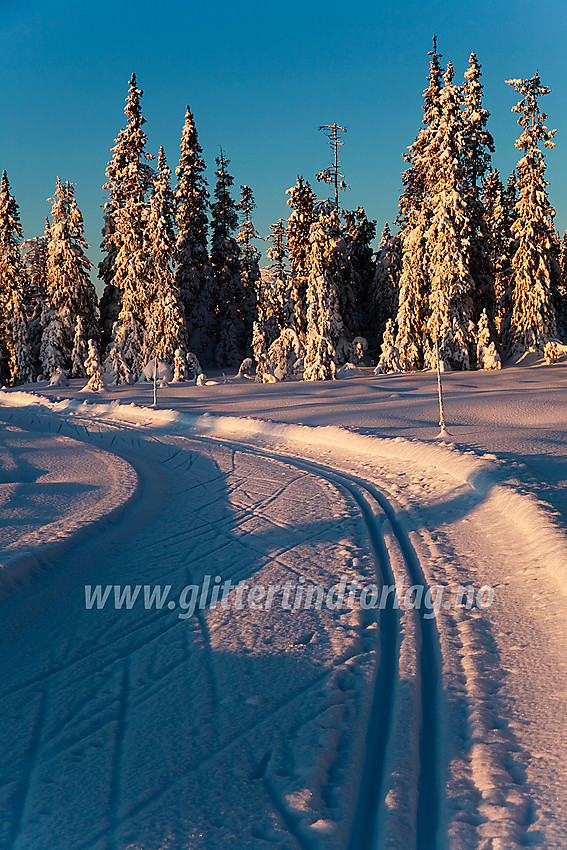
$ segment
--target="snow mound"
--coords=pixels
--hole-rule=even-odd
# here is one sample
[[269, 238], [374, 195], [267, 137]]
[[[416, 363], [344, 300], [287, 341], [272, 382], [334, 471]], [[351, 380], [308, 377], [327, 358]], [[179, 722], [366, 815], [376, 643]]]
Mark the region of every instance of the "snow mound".
[[351, 362], [347, 362], [337, 370], [336, 377], [338, 379], [352, 378], [357, 376], [361, 374], [360, 370], [355, 364]]
[[[171, 381], [173, 376], [171, 368], [167, 362], [162, 360], [158, 359], [157, 364], [157, 381], [168, 383]], [[154, 381], [155, 359], [151, 358], [144, 367], [140, 379], [142, 381]]]
[[58, 368], [57, 370], [51, 377], [48, 385], [51, 387], [69, 387], [69, 380], [65, 371]]

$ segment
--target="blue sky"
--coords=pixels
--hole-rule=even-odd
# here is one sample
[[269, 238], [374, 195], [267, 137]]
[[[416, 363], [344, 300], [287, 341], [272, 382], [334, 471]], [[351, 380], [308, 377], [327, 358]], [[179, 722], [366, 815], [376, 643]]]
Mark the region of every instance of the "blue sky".
[[438, 0], [324, 2], [291, 0], [279, 5], [250, 0], [238, 3], [164, 0], [160, 3], [55, 0], [39, 2], [0, 0], [2, 98], [0, 133], [0, 169], [6, 169], [19, 206], [26, 238], [42, 233], [57, 175], [76, 184], [77, 199], [84, 216], [91, 261], [98, 264], [105, 169], [114, 140], [125, 119], [123, 111], [129, 77], [134, 70], [144, 94], [142, 102], [151, 153], [164, 146], [170, 167], [176, 167], [186, 103], [193, 110], [213, 192], [214, 162], [221, 144], [230, 160], [236, 191], [242, 182], [252, 186], [257, 202], [255, 226], [265, 236], [271, 223], [288, 215], [284, 193], [300, 173], [315, 184], [315, 173], [327, 165], [330, 151], [318, 125], [335, 121], [349, 129], [342, 152], [343, 169], [352, 191], [341, 195], [344, 207], [363, 205], [379, 231], [396, 217], [404, 153], [419, 129], [432, 35], [437, 34], [440, 53], [455, 65], [456, 79], [461, 79], [473, 49], [482, 65], [486, 107], [492, 114], [489, 126], [497, 144], [493, 162], [505, 180], [519, 158], [513, 144], [520, 132], [511, 110], [517, 94], [503, 80], [513, 77], [530, 77], [537, 71], [553, 92], [541, 101], [550, 127], [557, 128], [556, 148], [547, 153], [550, 198], [557, 211], [556, 225], [562, 233], [567, 227], [567, 79], [564, 56], [567, 39], [567, 4], [562, 0], [540, 0], [538, 7], [526, 0]]

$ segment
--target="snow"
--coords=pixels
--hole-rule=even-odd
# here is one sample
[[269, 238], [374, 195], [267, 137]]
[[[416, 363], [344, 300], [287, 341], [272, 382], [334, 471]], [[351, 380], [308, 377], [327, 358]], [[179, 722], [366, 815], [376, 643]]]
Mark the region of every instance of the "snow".
[[[149, 384], [114, 387], [85, 402], [80, 380], [69, 386], [0, 391], [0, 490], [3, 515], [0, 652], [0, 747], [9, 755], [0, 785], [1, 841], [13, 848], [53, 846], [338, 848], [348, 846], [403, 847], [434, 845], [436, 829], [450, 848], [564, 847], [567, 839], [567, 730], [561, 721], [567, 684], [566, 581], [567, 474], [564, 450], [567, 365], [530, 357], [529, 363], [492, 371], [443, 375], [447, 433], [438, 441], [437, 385], [434, 373], [375, 375], [361, 366], [350, 381], [262, 384], [229, 380], [212, 385], [174, 384], [161, 389], [154, 409]], [[400, 610], [283, 608], [276, 593], [272, 607], [208, 607], [183, 620], [175, 609], [85, 610], [84, 586], [171, 585], [173, 601], [185, 587], [215, 576], [267, 587], [274, 585], [397, 584]], [[410, 587], [422, 584], [440, 597], [437, 617], [427, 618], [411, 604]], [[454, 604], [458, 587], [473, 583], [473, 607]]]

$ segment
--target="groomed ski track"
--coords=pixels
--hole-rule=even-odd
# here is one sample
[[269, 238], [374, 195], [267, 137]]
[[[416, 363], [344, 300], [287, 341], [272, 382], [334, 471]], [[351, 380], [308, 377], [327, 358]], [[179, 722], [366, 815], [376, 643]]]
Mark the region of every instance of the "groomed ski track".
[[[398, 847], [439, 850], [473, 846], [477, 826], [488, 822], [477, 816], [477, 788], [512, 777], [513, 803], [503, 810], [497, 799], [482, 802], [502, 818], [502, 828], [521, 846], [533, 816], [524, 812], [514, 767], [505, 750], [514, 751], [515, 741], [504, 731], [496, 743], [494, 763], [482, 765], [473, 757], [461, 837], [448, 832], [447, 802], [443, 794], [448, 774], [446, 684], [440, 680], [445, 671], [448, 631], [437, 633], [436, 621], [417, 609], [403, 610], [391, 605], [377, 613], [378, 631], [373, 633], [374, 682], [366, 720], [366, 739], [359, 751], [357, 778], [350, 776], [354, 792], [338, 826], [308, 824], [285, 790], [276, 749], [264, 734], [274, 721], [284, 730], [288, 712], [300, 713], [353, 655], [352, 648], [334, 662], [334, 671], [322, 669], [310, 682], [287, 691], [257, 721], [248, 716], [207, 753], [197, 754], [193, 766], [172, 781], [156, 776], [153, 790], [124, 798], [130, 779], [124, 772], [125, 756], [132, 745], [130, 729], [140, 707], [132, 704], [132, 688], [139, 678], [139, 655], [166, 646], [185, 630], [187, 644], [182, 661], [201, 684], [193, 709], [214, 716], [223, 709], [223, 683], [218, 680], [218, 643], [213, 647], [207, 608], [181, 629], [162, 612], [151, 611], [134, 624], [118, 617], [93, 646], [71, 632], [63, 656], [54, 649], [34, 676], [19, 676], [0, 691], [0, 700], [15, 698], [28, 713], [29, 730], [22, 770], [10, 795], [13, 809], [0, 837], [1, 850], [29, 850], [29, 828], [38, 828], [37, 805], [45, 743], [54, 741], [48, 719], [57, 676], [81, 675], [81, 665], [99, 664], [113, 673], [113, 699], [101, 712], [112, 713], [115, 742], [113, 760], [107, 771], [109, 792], [96, 829], [85, 828], [78, 843], [56, 845], [85, 850], [119, 850], [144, 846], [136, 825], [166, 811], [187, 777], [204, 769], [219, 770], [215, 762], [229, 754], [233, 765], [237, 748], [255, 752], [246, 777], [263, 789], [257, 811], [272, 811], [279, 823], [275, 834], [268, 826], [241, 840], [242, 849], [279, 840], [286, 849], [394, 850]], [[248, 457], [251, 472], [266, 469], [266, 486], [282, 476], [285, 484], [265, 493], [264, 508], [301, 481], [300, 493], [326, 486], [336, 492], [365, 525], [368, 550], [373, 557], [377, 585], [394, 585], [403, 574], [410, 584], [428, 588], [422, 564], [440, 556], [452, 558], [449, 540], [435, 549], [427, 532], [412, 532], [412, 513], [400, 508], [399, 496], [388, 478], [382, 491], [380, 470], [365, 478], [346, 469], [344, 460], [336, 465], [316, 460], [329, 451], [303, 450], [283, 436], [253, 444], [254, 421], [244, 441], [226, 435], [223, 425], [213, 437], [204, 421], [202, 431], [168, 426], [157, 411], [119, 406], [101, 416], [78, 409], [46, 409], [39, 407], [2, 408], [0, 419], [24, 429], [64, 437], [112, 453], [135, 468], [140, 484], [128, 503], [64, 540], [40, 550], [21, 565], [33, 598], [34, 574], [58, 569], [59, 562], [86, 548], [89, 537], [104, 545], [132, 540], [134, 550], [141, 551], [151, 538], [136, 540], [137, 529], [152, 521], [162, 504], [176, 506], [175, 475], [181, 483], [202, 456], [224, 452], [226, 470], [236, 471]], [[206, 555], [219, 558], [235, 541], [257, 559], [263, 551], [250, 536], [234, 534], [212, 514], [198, 517], [216, 542]], [[173, 511], [173, 532], [162, 523], [163, 538], [152, 540], [150, 549], [174, 555], [180, 538], [190, 544], [194, 532], [183, 527], [185, 514]], [[197, 831], [189, 833], [182, 815], [176, 815], [178, 823], [167, 847], [218, 848], [224, 844]], [[159, 698], [161, 687], [181, 671], [178, 658], [149, 671], [141, 703]], [[444, 509], [448, 511], [483, 502], [486, 487], [481, 470]], [[71, 724], [101, 711], [85, 701], [67, 713]], [[84, 727], [78, 740], [69, 734], [69, 751], [96, 732], [97, 721]], [[227, 477], [220, 470], [206, 481], [214, 504], [214, 487]], [[164, 573], [142, 575], [140, 581], [163, 583]], [[453, 656], [453, 675], [461, 679], [460, 652]], [[172, 734], [184, 734], [178, 718], [171, 715]], [[478, 735], [492, 720], [478, 715]], [[253, 518], [257, 512], [252, 501], [242, 514]], [[467, 660], [466, 679], [479, 675]], [[243, 577], [241, 566], [229, 575], [237, 581]], [[60, 721], [55, 735], [64, 735], [66, 720]], [[466, 739], [462, 764], [469, 766]], [[441, 471], [454, 460], [440, 458]], [[196, 489], [194, 484], [178, 491], [177, 495]], [[478, 769], [494, 771], [490, 776], [477, 774]], [[479, 469], [479, 460], [471, 460], [470, 469]], [[470, 463], [463, 457], [460, 476]], [[195, 579], [185, 567], [185, 582]], [[276, 565], [281, 553], [267, 559]], [[365, 633], [366, 653], [372, 651]]]
[[[389, 739], [396, 707], [398, 655], [400, 641], [399, 612], [390, 601], [379, 617], [379, 651], [370, 719], [366, 735], [366, 752], [356, 810], [348, 847], [374, 850], [383, 846], [384, 828], [381, 817], [386, 776], [396, 759], [395, 748], [398, 744]], [[335, 485], [356, 505], [366, 525], [375, 561], [377, 578], [380, 585], [393, 585], [395, 580], [383, 534], [383, 524], [388, 522], [402, 552], [410, 583], [424, 583], [424, 577], [409, 539], [396, 520], [395, 512], [385, 497], [373, 486], [359, 478], [315, 462], [210, 437], [174, 437], [176, 443], [222, 445], [231, 450], [291, 467]], [[437, 750], [438, 650], [433, 622], [415, 616], [420, 633], [416, 641], [419, 673], [419, 705], [415, 708], [420, 718], [419, 751], [416, 755], [417, 804], [413, 832], [416, 850], [438, 846], [436, 835], [440, 822], [439, 779], [439, 757]], [[109, 849], [121, 846], [116, 837], [118, 827], [136, 819], [137, 812], [130, 812], [126, 821], [119, 816], [117, 807], [120, 790], [120, 767], [128, 702], [130, 653], [164, 637], [179, 621], [167, 626], [159, 624], [160, 617], [155, 617], [156, 623], [146, 622], [143, 628], [144, 640], [119, 652], [124, 664], [121, 677], [115, 760], [110, 779], [115, 805], [108, 815], [109, 827], [93, 840], [76, 844], [85, 850], [99, 846], [101, 840], [105, 840]], [[128, 426], [105, 422], [98, 434], [105, 445], [133, 464], [141, 479], [141, 491], [148, 485], [155, 487], [155, 475], [149, 479], [143, 463], [124, 448], [120, 451], [115, 441], [116, 431], [133, 436], [133, 444], [140, 446], [140, 439], [161, 443], [168, 453], [164, 465], [176, 458], [182, 449], [173, 450], [156, 436], [134, 435]], [[38, 752], [41, 736], [42, 719], [51, 678], [65, 672], [66, 667], [53, 660], [48, 672], [4, 691], [2, 697], [40, 687], [42, 694], [30, 747], [30, 771], [33, 751]], [[41, 415], [30, 420], [30, 426], [66, 434], [80, 441], [93, 443], [92, 421], [78, 417], [60, 422]], [[17, 849], [24, 846], [19, 840], [27, 793], [23, 784], [6, 847]], [[284, 807], [279, 807], [282, 818], [301, 848], [315, 847], [297, 829]], [[210, 651], [203, 615], [198, 617], [203, 652]], [[98, 648], [106, 650], [113, 645], [117, 647], [132, 635], [122, 633]], [[163, 794], [159, 791], [144, 803], [150, 808], [161, 802]], [[135, 507], [136, 511], [148, 512], [142, 500]], [[72, 665], [80, 664], [84, 656], [73, 657]], [[211, 692], [213, 700], [215, 687], [211, 681]]]

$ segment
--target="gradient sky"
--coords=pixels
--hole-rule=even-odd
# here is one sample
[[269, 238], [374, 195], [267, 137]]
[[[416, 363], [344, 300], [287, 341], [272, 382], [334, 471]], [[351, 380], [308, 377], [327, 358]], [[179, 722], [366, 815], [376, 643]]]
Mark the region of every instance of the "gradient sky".
[[[489, 127], [497, 143], [493, 161], [505, 181], [519, 157], [513, 145], [520, 131], [511, 110], [517, 95], [504, 79], [533, 76], [536, 70], [553, 92], [541, 101], [550, 127], [558, 129], [555, 148], [547, 153], [550, 198], [557, 211], [556, 224], [561, 233], [567, 228], [567, 77], [564, 58], [567, 41], [567, 5], [564, 0], [493, 0], [400, 0], [351, 1], [289, 0], [284, 4], [245, 0], [239, 3], [165, 0], [159, 3], [51, 0], [0, 0], [0, 45], [2, 92], [0, 115], [0, 169], [6, 169], [20, 212], [26, 238], [42, 233], [57, 175], [76, 184], [76, 198], [84, 216], [90, 259], [98, 264], [105, 169], [114, 140], [125, 121], [123, 110], [130, 74], [135, 71], [144, 94], [142, 102], [151, 153], [163, 145], [172, 171], [176, 167], [186, 104], [192, 107], [213, 193], [215, 160], [221, 144], [230, 160], [236, 191], [242, 182], [252, 186], [257, 202], [255, 225], [264, 236], [272, 222], [289, 214], [284, 193], [300, 173], [315, 185], [315, 173], [329, 163], [330, 151], [318, 125], [336, 121], [349, 129], [341, 155], [350, 192], [341, 195], [346, 208], [364, 207], [380, 233], [386, 220], [394, 221], [401, 187], [402, 155], [419, 130], [432, 36], [436, 32], [443, 61], [452, 60], [459, 82], [474, 49], [482, 66], [486, 108], [491, 112]], [[317, 185], [320, 198], [326, 195], [324, 183]]]

